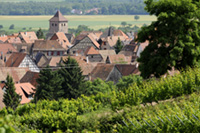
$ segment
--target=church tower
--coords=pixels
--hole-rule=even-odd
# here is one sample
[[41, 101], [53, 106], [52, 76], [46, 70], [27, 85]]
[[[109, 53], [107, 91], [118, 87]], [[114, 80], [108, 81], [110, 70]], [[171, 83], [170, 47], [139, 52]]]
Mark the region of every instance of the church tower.
[[51, 37], [54, 33], [58, 32], [62, 32], [66, 34], [68, 33], [68, 20], [64, 17], [60, 11], [57, 11], [55, 15], [49, 20], [49, 33], [47, 35], [47, 39]]

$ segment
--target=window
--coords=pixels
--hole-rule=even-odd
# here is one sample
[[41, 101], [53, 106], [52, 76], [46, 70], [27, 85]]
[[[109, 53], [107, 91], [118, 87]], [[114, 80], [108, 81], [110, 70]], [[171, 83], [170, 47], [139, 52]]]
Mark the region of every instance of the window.
[[65, 27], [65, 24], [64, 25]]
[[54, 26], [54, 23], [52, 23], [52, 26]]
[[103, 49], [106, 50], [106, 48]]
[[57, 24], [54, 25], [57, 26]]
[[63, 26], [63, 24], [60, 25]]
[[75, 52], [77, 51], [73, 51], [73, 54], [77, 53]]
[[93, 58], [93, 55], [91, 55], [91, 58]]

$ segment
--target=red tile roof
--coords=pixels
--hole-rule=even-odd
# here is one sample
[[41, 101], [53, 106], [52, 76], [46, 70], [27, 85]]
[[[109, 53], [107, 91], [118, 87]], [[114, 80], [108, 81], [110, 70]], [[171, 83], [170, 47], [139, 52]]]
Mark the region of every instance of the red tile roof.
[[95, 48], [91, 46], [87, 48], [85, 52], [85, 55], [98, 55], [100, 53], [98, 51], [94, 49]]
[[4, 56], [5, 55], [11, 51], [13, 52], [17, 52], [17, 51], [13, 46], [12, 44], [6, 43], [1, 44], [0, 42], [0, 56], [2, 51]]
[[12, 37], [8, 38], [9, 39], [5, 42], [10, 43], [22, 43], [21, 39], [18, 37]]
[[36, 89], [34, 86], [29, 83], [18, 83], [20, 84], [15, 84], [16, 91], [17, 95], [18, 93], [22, 98], [20, 103], [22, 104], [29, 103], [31, 100], [27, 98], [25, 94], [23, 93], [25, 92], [29, 95], [33, 94], [36, 92], [32, 89]]
[[100, 44], [89, 34], [90, 35], [87, 35], [93, 43], [97, 48], [100, 48]]
[[58, 32], [56, 33], [52, 36], [50, 40], [57, 40], [63, 48], [67, 49], [72, 46], [67, 38], [63, 32]]
[[27, 71], [25, 75], [21, 78], [20, 83], [24, 83], [28, 82], [32, 84], [32, 85], [36, 87], [38, 84], [36, 81], [36, 79], [40, 78], [39, 77], [39, 73], [30, 71]]
[[18, 67], [22, 62], [26, 56], [26, 53], [19, 53], [15, 52], [17, 53], [12, 53], [8, 60], [6, 62], [6, 67]]
[[57, 13], [48, 21], [65, 21], [63, 22], [67, 21], [65, 22], [69, 21], [64, 17], [60, 11], [55, 12]]
[[8, 38], [9, 37], [5, 35], [1, 35], [0, 37], [0, 41], [5, 42]]
[[49, 50], [62, 51], [66, 51], [66, 49], [65, 49], [60, 45], [58, 41], [54, 40], [36, 40], [33, 47], [33, 50], [43, 50], [48, 51]]
[[36, 39], [37, 41], [38, 39], [35, 33], [36, 32], [20, 32], [19, 34], [19, 38], [20, 36], [24, 42], [27, 43], [34, 43]]
[[20, 81], [20, 80], [26, 73], [29, 69], [27, 68], [23, 68], [9, 67], [0, 67], [0, 81], [5, 81], [8, 74], [12, 77], [14, 82], [16, 82]]

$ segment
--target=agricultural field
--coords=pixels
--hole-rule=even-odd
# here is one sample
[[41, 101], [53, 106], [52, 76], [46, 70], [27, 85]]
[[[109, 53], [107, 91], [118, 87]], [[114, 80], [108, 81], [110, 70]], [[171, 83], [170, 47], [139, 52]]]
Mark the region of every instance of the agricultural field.
[[[103, 28], [110, 27], [108, 26], [113, 26], [117, 27], [121, 26], [121, 22], [125, 21], [128, 24], [132, 24], [132, 26], [135, 26], [136, 25], [140, 27], [144, 24], [150, 24], [151, 22], [156, 20], [156, 17], [154, 16], [144, 15], [140, 15], [140, 17], [137, 21], [134, 19], [134, 15], [86, 15], [78, 16], [72, 15], [74, 16], [65, 16], [69, 21], [69, 28], [77, 28], [78, 25], [85, 25], [89, 27], [90, 28], [97, 30]], [[36, 30], [41, 27], [43, 29], [48, 29], [49, 25], [49, 21], [48, 21], [52, 16], [0, 16], [0, 25], [3, 25], [4, 28], [1, 30], [8, 30], [10, 25], [13, 24], [15, 25], [15, 29], [20, 31], [23, 28], [29, 29], [31, 26], [31, 29]]]

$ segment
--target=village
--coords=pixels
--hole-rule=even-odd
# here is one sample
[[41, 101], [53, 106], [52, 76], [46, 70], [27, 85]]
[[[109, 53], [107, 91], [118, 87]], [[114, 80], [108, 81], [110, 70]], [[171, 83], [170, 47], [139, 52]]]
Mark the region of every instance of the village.
[[[39, 72], [44, 69], [48, 66], [53, 69], [59, 69], [59, 65], [62, 61], [67, 59], [69, 56], [77, 61], [79, 65], [86, 80], [90, 80], [92, 81], [99, 78], [105, 81], [112, 81], [116, 84], [120, 78], [132, 74], [139, 75], [140, 73], [138, 67], [137, 58], [140, 57], [140, 54], [148, 44], [148, 42], [141, 43], [135, 41], [136, 36], [137, 38], [137, 33], [129, 32], [131, 33], [125, 33], [120, 30], [116, 30], [111, 27], [104, 32], [96, 31], [83, 31], [76, 37], [72, 34], [68, 34], [68, 20], [64, 17], [60, 11], [57, 11], [55, 15], [49, 20], [49, 32], [46, 36], [46, 39], [38, 39], [35, 32], [23, 32], [17, 33], [10, 35], [1, 35], [0, 38], [0, 102], [0, 108], [6, 107], [2, 101], [5, 90], [5, 84], [7, 75], [10, 75], [13, 79], [17, 93], [22, 96], [21, 104], [29, 103], [33, 98], [37, 84], [36, 79], [39, 78]], [[117, 54], [115, 47], [118, 40], [124, 46]]]

